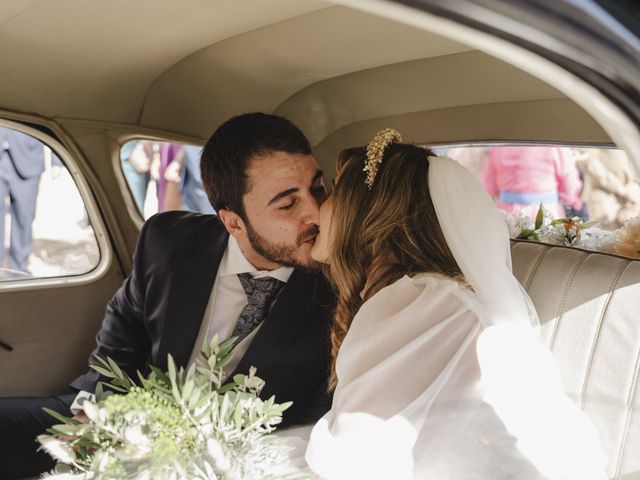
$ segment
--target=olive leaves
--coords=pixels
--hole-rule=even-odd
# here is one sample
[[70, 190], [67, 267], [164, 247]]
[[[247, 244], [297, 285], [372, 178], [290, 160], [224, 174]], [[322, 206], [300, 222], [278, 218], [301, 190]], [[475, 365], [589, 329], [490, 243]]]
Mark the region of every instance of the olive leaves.
[[198, 478], [207, 480], [229, 478], [237, 479], [266, 478], [268, 468], [278, 462], [286, 451], [278, 440], [269, 435], [281, 421], [283, 413], [292, 403], [276, 403], [275, 397], [264, 400], [259, 397], [265, 382], [256, 375], [256, 369], [252, 367], [247, 375], [237, 374], [228, 382], [224, 370], [231, 360], [236, 337], [220, 343], [215, 336], [204, 348], [193, 364], [186, 369], [177, 366], [170, 354], [167, 360], [167, 372], [151, 365], [146, 376], [137, 371], [137, 383], [111, 359], [95, 357], [95, 363], [91, 367], [105, 379], [98, 384], [94, 401], [86, 399], [82, 405], [88, 420], [85, 424], [47, 409], [48, 413], [61, 422], [48, 430], [49, 434], [37, 437], [43, 449], [64, 465], [63, 469], [79, 472], [92, 472], [95, 478]]

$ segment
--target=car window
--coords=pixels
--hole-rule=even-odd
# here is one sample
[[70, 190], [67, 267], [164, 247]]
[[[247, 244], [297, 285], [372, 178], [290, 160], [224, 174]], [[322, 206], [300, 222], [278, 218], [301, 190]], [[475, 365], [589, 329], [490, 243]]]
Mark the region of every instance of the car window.
[[158, 212], [173, 210], [187, 210], [205, 213], [214, 213], [204, 190], [200, 173], [200, 159], [202, 146], [146, 140], [132, 140], [123, 144], [120, 153], [121, 166], [128, 188], [138, 210], [145, 219]]
[[100, 261], [100, 250], [82, 198], [70, 173], [60, 158], [46, 145], [34, 137], [8, 127], [0, 127], [0, 282], [20, 281], [25, 279], [64, 277], [84, 274], [94, 269]]
[[640, 183], [634, 167], [625, 152], [621, 149], [557, 145], [474, 145], [439, 147], [434, 148], [437, 154], [449, 156], [462, 164], [474, 173], [505, 215], [511, 237], [579, 247], [635, 257], [640, 254], [635, 245], [638, 235], [636, 225], [640, 226]]

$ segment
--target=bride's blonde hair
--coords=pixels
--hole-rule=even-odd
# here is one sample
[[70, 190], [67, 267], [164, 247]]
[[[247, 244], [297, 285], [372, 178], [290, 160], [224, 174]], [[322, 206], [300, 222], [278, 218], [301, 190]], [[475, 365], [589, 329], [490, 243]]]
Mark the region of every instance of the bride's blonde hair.
[[434, 154], [423, 148], [408, 144], [393, 143], [385, 148], [373, 184], [368, 188], [367, 175], [363, 168], [367, 159], [367, 147], [357, 147], [345, 150], [341, 153], [338, 161], [339, 179], [332, 196], [333, 216], [331, 227], [333, 242], [329, 253], [330, 277], [338, 294], [335, 317], [331, 327], [332, 361], [329, 385], [332, 390], [337, 384], [335, 364], [338, 351], [356, 313], [363, 303], [381, 289], [406, 275], [412, 276], [422, 272], [434, 272], [462, 280], [462, 273], [448, 247], [438, 222], [428, 187], [429, 156]]

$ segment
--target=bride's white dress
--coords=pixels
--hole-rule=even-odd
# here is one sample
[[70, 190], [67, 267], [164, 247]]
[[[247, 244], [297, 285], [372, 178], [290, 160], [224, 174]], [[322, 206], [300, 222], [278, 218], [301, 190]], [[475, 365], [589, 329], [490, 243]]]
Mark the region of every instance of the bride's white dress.
[[[431, 274], [421, 274], [412, 278], [404, 277], [376, 294], [364, 304], [355, 317], [338, 355], [337, 364], [338, 383], [331, 410], [313, 427], [284, 432], [297, 445], [292, 462], [322, 479], [534, 479], [545, 478], [580, 479], [605, 478], [606, 459], [600, 447], [598, 432], [587, 417], [564, 395], [557, 368], [551, 354], [535, 337], [533, 329], [508, 324], [485, 327], [483, 306], [471, 290], [448, 278]], [[306, 436], [310, 439], [303, 457]]]

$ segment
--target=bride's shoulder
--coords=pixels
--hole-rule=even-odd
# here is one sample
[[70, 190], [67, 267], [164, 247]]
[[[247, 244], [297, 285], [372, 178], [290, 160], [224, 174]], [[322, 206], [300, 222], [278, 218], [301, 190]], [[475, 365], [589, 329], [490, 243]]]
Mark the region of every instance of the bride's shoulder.
[[433, 272], [424, 272], [409, 276], [404, 277], [409, 282], [419, 288], [430, 289], [436, 289], [454, 294], [459, 291], [470, 291], [468, 284], [462, 279], [460, 279]]
[[393, 297], [400, 294], [403, 297], [418, 297], [422, 296], [426, 293], [432, 294], [437, 293], [440, 295], [456, 295], [458, 292], [471, 291], [468, 285], [462, 280], [433, 272], [420, 272], [412, 275], [405, 275], [394, 282], [388, 285], [375, 294], [373, 298]]
[[406, 275], [393, 284], [391, 289], [386, 292], [386, 297], [401, 300], [408, 306], [418, 304], [439, 305], [448, 303], [459, 308], [471, 306], [470, 298], [473, 298], [473, 292], [465, 282], [459, 279], [432, 272], [422, 272], [411, 276]]
[[447, 304], [456, 310], [469, 310], [479, 314], [484, 311], [474, 291], [464, 279], [456, 278], [437, 273], [426, 272], [405, 278], [417, 289], [423, 290], [421, 296], [431, 304]]
[[467, 298], [469, 290], [464, 283], [444, 275], [427, 272], [415, 274], [410, 276], [406, 275], [382, 289], [362, 305], [353, 323], [361, 317], [371, 318], [387, 318], [420, 312], [420, 317], [426, 312], [459, 312], [469, 309], [472, 305]]

